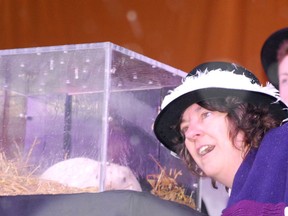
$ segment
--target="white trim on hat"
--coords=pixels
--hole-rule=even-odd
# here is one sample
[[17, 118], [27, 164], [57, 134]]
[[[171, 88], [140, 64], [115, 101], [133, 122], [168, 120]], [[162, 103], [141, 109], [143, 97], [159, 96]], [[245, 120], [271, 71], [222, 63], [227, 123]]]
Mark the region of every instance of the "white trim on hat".
[[195, 91], [200, 89], [213, 88], [231, 89], [255, 92], [257, 92], [269, 95], [275, 98], [275, 104], [280, 100], [279, 92], [272, 84], [268, 82], [265, 87], [256, 83], [252, 83], [250, 78], [246, 77], [245, 75], [237, 74], [233, 73], [233, 71], [222, 71], [220, 68], [215, 70], [209, 70], [211, 71], [206, 70], [203, 72], [198, 70], [196, 76], [189, 76], [184, 79], [182, 84], [169, 92], [169, 93], [164, 99], [161, 105], [161, 109], [163, 109], [170, 103], [179, 97], [189, 92]]

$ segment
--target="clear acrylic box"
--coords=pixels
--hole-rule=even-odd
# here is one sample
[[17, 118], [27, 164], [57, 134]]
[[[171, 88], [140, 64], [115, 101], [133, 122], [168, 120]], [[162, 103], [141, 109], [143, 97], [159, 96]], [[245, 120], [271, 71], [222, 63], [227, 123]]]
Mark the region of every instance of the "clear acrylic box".
[[[0, 147], [2, 151], [2, 160], [17, 161], [28, 170], [28, 176], [32, 175], [42, 178], [44, 171], [63, 161], [77, 159], [65, 168], [60, 168], [55, 175], [77, 182], [82, 173], [93, 174], [92, 178], [97, 180], [97, 186], [100, 192], [112, 189], [126, 189], [115, 183], [118, 175], [128, 174], [119, 180], [126, 182], [130, 175], [135, 177], [140, 186], [131, 187], [127, 189], [147, 191], [151, 190], [153, 184], [164, 172], [177, 182], [180, 186], [185, 188], [185, 192], [198, 202], [198, 178], [192, 176], [179, 159], [171, 155], [156, 139], [152, 129], [155, 118], [160, 108], [161, 101], [169, 90], [179, 85], [186, 73], [129, 50], [108, 42], [100, 43], [4, 50], [0, 51], [0, 122], [1, 126], [0, 137]], [[90, 159], [97, 163], [97, 167], [89, 168]], [[85, 186], [85, 178], [82, 182]]]

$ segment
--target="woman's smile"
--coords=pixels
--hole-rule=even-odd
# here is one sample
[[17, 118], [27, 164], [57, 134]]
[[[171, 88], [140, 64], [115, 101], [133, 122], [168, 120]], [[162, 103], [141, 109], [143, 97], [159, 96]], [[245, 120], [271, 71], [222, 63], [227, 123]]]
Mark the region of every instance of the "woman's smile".
[[205, 145], [201, 146], [198, 150], [198, 154], [201, 156], [203, 156], [207, 154], [212, 151], [215, 147], [214, 145]]

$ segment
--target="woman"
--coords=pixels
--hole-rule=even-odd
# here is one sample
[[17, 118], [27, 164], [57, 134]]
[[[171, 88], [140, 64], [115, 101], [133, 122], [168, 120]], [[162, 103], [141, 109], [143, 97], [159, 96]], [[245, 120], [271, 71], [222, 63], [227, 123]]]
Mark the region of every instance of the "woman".
[[200, 65], [192, 70], [181, 85], [164, 98], [162, 105], [162, 110], [157, 117], [154, 126], [154, 131], [157, 137], [167, 148], [180, 156], [194, 174], [211, 177], [212, 180], [223, 184], [232, 191], [227, 206], [222, 215], [284, 215], [285, 206], [288, 205], [288, 172], [288, 139], [284, 137], [288, 132], [288, 125], [283, 122], [288, 118], [287, 107], [280, 99], [277, 91], [271, 84], [263, 88], [256, 77], [246, 69], [238, 65], [224, 62], [209, 62]]
[[284, 102], [288, 103], [288, 28], [286, 27], [275, 32], [268, 37], [263, 46], [261, 52], [261, 61], [266, 74], [267, 74], [269, 80], [275, 87], [279, 89], [281, 98]]

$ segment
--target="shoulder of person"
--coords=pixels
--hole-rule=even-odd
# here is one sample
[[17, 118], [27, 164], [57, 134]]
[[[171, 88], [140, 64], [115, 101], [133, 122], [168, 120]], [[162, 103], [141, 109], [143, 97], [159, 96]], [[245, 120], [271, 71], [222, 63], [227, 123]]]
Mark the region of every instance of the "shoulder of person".
[[287, 137], [288, 133], [288, 122], [287, 122], [276, 128], [274, 128], [268, 131], [263, 138], [263, 139], [261, 142], [259, 149], [266, 150], [270, 149], [271, 150], [275, 148], [276, 146], [277, 151], [280, 151], [281, 149], [286, 152], [287, 150], [288, 152], [288, 141]]
[[280, 126], [272, 129], [268, 131], [268, 132], [265, 136], [265, 137], [270, 136], [282, 136], [288, 134], [288, 121], [285, 122]]

